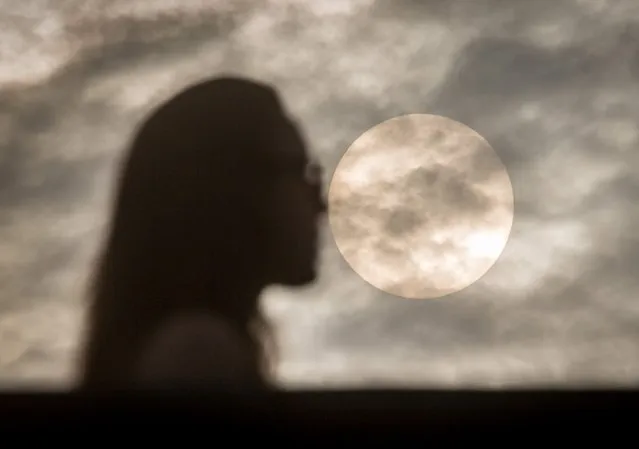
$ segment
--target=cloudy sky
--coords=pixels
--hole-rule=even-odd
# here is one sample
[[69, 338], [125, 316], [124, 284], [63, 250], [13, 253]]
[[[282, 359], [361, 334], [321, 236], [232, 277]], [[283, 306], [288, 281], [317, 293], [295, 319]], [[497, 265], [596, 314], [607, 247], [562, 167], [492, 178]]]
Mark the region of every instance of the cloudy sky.
[[264, 304], [278, 327], [283, 356], [279, 378], [288, 386], [338, 387], [343, 386], [483, 386], [629, 384], [639, 377], [639, 281], [635, 273], [639, 264], [639, 150], [639, 3], [635, 0], [323, 0], [314, 2], [298, 0], [153, 0], [0, 0], [0, 382], [9, 387], [28, 381], [64, 387], [72, 379], [74, 351], [80, 334], [86, 280], [107, 219], [112, 177], [135, 124], [157, 103], [190, 83], [217, 74], [241, 74], [274, 84], [301, 123], [329, 178], [345, 150], [362, 132], [386, 119], [405, 113], [429, 113], [447, 116], [471, 126], [488, 140], [509, 170], [515, 197], [515, 217], [510, 241], [498, 263], [478, 284], [443, 300], [417, 302], [397, 299], [373, 288], [351, 271], [326, 232], [321, 282], [301, 292], [270, 291]]

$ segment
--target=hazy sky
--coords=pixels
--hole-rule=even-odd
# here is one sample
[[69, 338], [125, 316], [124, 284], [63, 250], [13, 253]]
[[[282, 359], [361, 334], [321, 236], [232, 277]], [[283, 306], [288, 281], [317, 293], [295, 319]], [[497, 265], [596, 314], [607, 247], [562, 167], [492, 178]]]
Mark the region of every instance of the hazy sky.
[[327, 169], [327, 181], [346, 148], [365, 130], [386, 119], [405, 113], [429, 113], [447, 116], [471, 126], [488, 140], [509, 170], [515, 197], [515, 217], [510, 241], [501, 259], [481, 282], [444, 300], [419, 302], [395, 299], [374, 289], [350, 270], [326, 233], [322, 281], [302, 292], [271, 291], [265, 304], [278, 326], [283, 358], [281, 378], [290, 385], [337, 386], [507, 386], [536, 383], [575, 385], [586, 383], [626, 384], [639, 378], [639, 236], [639, 130], [639, 3], [635, 0], [317, 0], [239, 0], [156, 0], [0, 0], [0, 379], [8, 386], [24, 380], [52, 381], [62, 386], [70, 378], [75, 345], [79, 336], [86, 275], [99, 244], [118, 160], [137, 122], [157, 103], [189, 83], [218, 74], [241, 74], [275, 84]]

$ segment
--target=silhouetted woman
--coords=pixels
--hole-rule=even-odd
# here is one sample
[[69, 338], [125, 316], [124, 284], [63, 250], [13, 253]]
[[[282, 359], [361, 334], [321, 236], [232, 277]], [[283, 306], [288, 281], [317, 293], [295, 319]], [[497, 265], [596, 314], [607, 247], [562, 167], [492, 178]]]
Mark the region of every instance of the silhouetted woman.
[[273, 283], [299, 287], [315, 280], [318, 231], [318, 220], [325, 209], [317, 166], [311, 163], [298, 129], [286, 115], [273, 88], [244, 79], [219, 78], [190, 87], [157, 109], [142, 125], [132, 143], [119, 186], [111, 228], [97, 273], [93, 301], [88, 314], [87, 340], [82, 361], [81, 388], [104, 390], [155, 386], [159, 388], [172, 387], [248, 388], [266, 385], [269, 354], [264, 349], [269, 330], [259, 310], [258, 299], [263, 289]]

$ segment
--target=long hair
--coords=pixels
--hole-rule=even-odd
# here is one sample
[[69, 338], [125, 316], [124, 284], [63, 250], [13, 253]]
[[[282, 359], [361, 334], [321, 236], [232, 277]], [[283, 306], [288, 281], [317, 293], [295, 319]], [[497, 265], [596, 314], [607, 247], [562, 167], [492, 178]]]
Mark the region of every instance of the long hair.
[[201, 311], [222, 317], [242, 336], [247, 350], [252, 352], [256, 373], [267, 358], [263, 343], [272, 341], [268, 325], [256, 300], [264, 283], [265, 237], [258, 212], [263, 194], [269, 190], [273, 176], [268, 147], [275, 144], [277, 129], [285, 120], [277, 95], [271, 88], [251, 81], [231, 78], [219, 78], [190, 87], [159, 107], [139, 128], [125, 160], [117, 192], [111, 225], [103, 253], [96, 271], [87, 322], [88, 332], [83, 361], [81, 383], [86, 387], [126, 384], [136, 358], [145, 342], [163, 321], [182, 311]]

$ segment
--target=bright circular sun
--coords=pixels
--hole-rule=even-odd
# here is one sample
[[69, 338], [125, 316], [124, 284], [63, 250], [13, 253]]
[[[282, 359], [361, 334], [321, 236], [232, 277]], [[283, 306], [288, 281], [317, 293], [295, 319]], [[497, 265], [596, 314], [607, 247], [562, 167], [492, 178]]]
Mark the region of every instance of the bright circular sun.
[[412, 114], [390, 119], [368, 130], [351, 145], [336, 168], [329, 189], [329, 223], [338, 248], [347, 262], [365, 281], [386, 292], [400, 297], [416, 299], [439, 298], [464, 289], [478, 280], [493, 266], [505, 247], [513, 222], [513, 190], [507, 171], [497, 155], [485, 139], [469, 127], [445, 117], [423, 114]]

